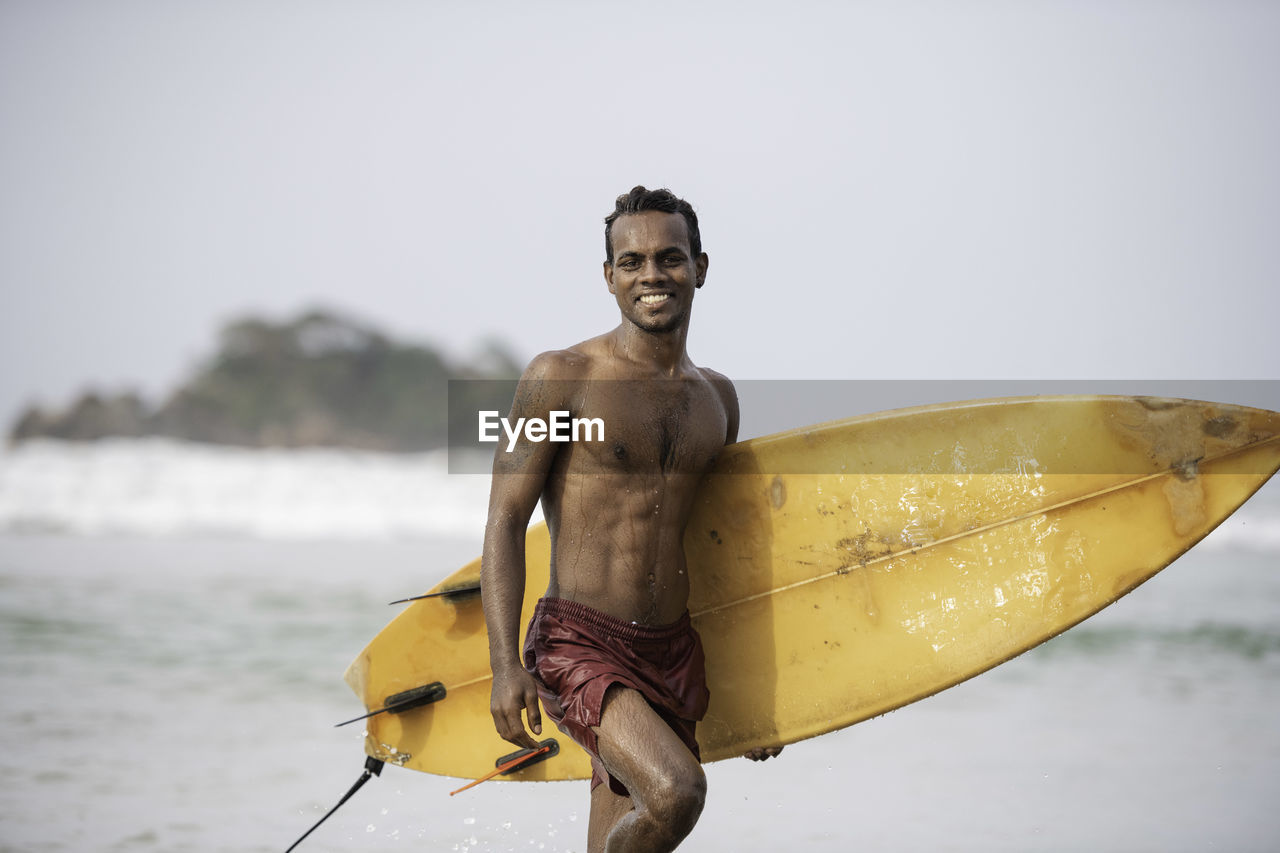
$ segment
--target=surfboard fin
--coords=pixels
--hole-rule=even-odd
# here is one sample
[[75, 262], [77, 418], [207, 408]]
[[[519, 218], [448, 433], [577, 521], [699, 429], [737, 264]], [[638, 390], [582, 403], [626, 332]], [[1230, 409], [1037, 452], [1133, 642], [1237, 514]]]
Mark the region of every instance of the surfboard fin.
[[337, 804], [289, 847], [284, 853], [290, 853], [331, 816], [344, 804], [373, 776], [379, 776], [386, 763], [381, 760], [370, 756], [366, 758], [365, 766], [362, 775]]
[[435, 702], [446, 697], [447, 690], [440, 681], [413, 688], [387, 697], [384, 701], [384, 707], [334, 725], [340, 727], [384, 713], [390, 713], [397, 714]]
[[507, 775], [557, 755], [559, 751], [558, 740], [550, 738], [539, 742], [538, 748], [524, 748], [498, 758], [495, 762], [494, 770], [450, 793], [453, 796], [474, 787], [499, 775]]
[[539, 742], [538, 749], [524, 748], [498, 758], [495, 762], [495, 767], [500, 768], [500, 775], [507, 775], [541, 762], [558, 755], [559, 751], [558, 741], [554, 738], [549, 738]]
[[403, 604], [430, 598], [441, 598], [448, 603], [454, 604], [459, 603], [479, 594], [482, 589], [479, 580], [447, 589], [393, 601], [389, 605]]

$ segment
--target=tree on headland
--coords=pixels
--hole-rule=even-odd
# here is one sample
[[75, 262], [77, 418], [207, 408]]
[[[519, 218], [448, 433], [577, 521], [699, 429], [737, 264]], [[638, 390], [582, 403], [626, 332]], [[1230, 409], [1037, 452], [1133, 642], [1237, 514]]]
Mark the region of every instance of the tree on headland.
[[[395, 342], [373, 328], [331, 311], [315, 310], [282, 324], [251, 317], [234, 320], [221, 330], [218, 351], [158, 407], [150, 411], [138, 395], [130, 393], [107, 399], [89, 391], [65, 411], [50, 414], [31, 407], [20, 417], [9, 435], [12, 442], [40, 436], [82, 441], [117, 436], [164, 436], [202, 442], [259, 447], [337, 446], [390, 451], [417, 451], [445, 446], [449, 425], [448, 383], [450, 379], [514, 379], [521, 369], [504, 347], [493, 342], [469, 364], [454, 364], [431, 346]], [[502, 397], [506, 383], [468, 383], [465, 393]], [[504, 409], [510, 400], [484, 400], [487, 407]]]

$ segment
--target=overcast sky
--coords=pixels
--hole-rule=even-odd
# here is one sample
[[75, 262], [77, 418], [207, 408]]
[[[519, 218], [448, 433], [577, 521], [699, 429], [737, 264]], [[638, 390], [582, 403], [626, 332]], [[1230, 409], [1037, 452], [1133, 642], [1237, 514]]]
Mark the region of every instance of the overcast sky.
[[735, 378], [1280, 378], [1280, 295], [1280, 4], [1267, 2], [598, 3], [64, 2], [6, 0], [0, 6], [0, 411], [7, 424], [26, 401], [65, 405], [80, 388], [167, 390], [212, 351], [219, 324], [246, 311], [284, 318], [315, 304], [350, 310], [396, 335], [434, 341], [462, 356], [489, 336], [507, 339], [522, 358], [603, 332], [618, 320], [601, 275], [603, 219], [616, 195], [637, 183], [671, 188], [697, 206], [712, 266], [695, 306], [690, 354]]

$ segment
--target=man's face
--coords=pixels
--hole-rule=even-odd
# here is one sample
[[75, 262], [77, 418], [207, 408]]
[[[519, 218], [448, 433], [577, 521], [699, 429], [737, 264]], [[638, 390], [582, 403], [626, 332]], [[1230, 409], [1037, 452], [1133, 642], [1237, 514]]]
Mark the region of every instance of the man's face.
[[686, 221], [680, 214], [646, 210], [641, 213], [621, 216], [612, 224], [611, 237], [614, 259], [612, 264], [605, 262], [604, 273], [610, 292], [614, 294], [623, 316], [642, 329], [653, 332], [671, 332], [687, 321], [695, 289], [703, 284], [708, 264], [706, 253], [692, 257]]

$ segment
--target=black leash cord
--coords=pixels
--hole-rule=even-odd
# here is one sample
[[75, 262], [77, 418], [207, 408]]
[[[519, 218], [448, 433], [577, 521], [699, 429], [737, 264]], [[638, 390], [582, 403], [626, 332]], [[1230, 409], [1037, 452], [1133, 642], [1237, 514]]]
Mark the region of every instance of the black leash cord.
[[287, 849], [285, 853], [290, 853], [331, 816], [344, 804], [373, 776], [379, 776], [385, 762], [377, 758], [367, 757], [365, 767], [361, 776], [351, 788], [332, 809], [328, 812]]

